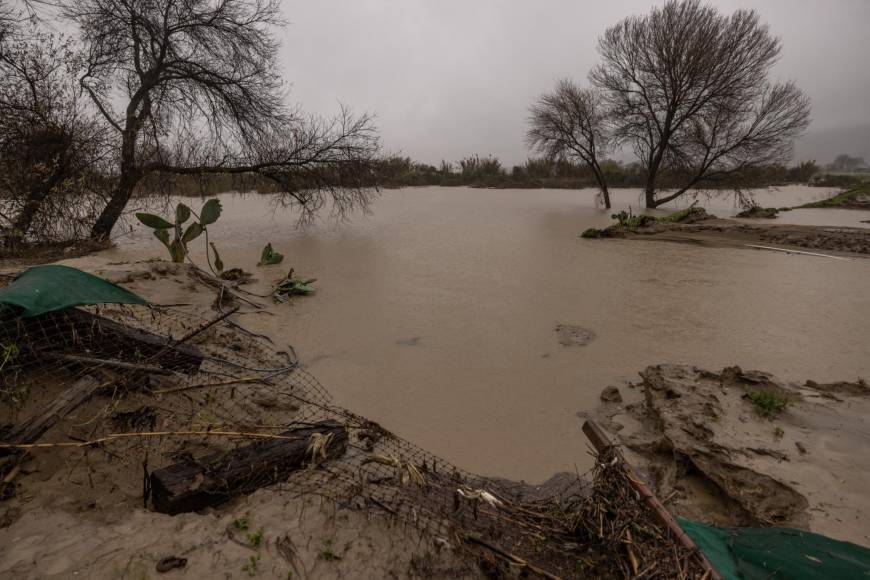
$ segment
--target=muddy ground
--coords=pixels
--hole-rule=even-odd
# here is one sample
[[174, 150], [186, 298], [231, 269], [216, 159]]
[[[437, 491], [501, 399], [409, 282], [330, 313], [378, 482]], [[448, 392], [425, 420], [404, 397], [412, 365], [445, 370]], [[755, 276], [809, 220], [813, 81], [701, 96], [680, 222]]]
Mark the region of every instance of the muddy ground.
[[[483, 576], [477, 559], [460, 550], [453, 539], [420, 531], [416, 526], [390, 514], [314, 494], [292, 493], [292, 486], [272, 486], [203, 512], [171, 516], [156, 513], [142, 506], [141, 465], [138, 461], [113, 462], [97, 453], [89, 460], [106, 462], [95, 471], [47, 450], [35, 452], [18, 477], [16, 494], [0, 504], [0, 576], [20, 578], [359, 578], [454, 578]], [[788, 385], [766, 374], [730, 369], [717, 374], [689, 367], [661, 366], [646, 368], [639, 386], [608, 392], [608, 401], [593, 414], [627, 450], [628, 458], [648, 475], [663, 500], [679, 515], [720, 525], [791, 525], [865, 545], [870, 544], [870, 532], [864, 521], [870, 510], [870, 466], [859, 459], [870, 442], [870, 396], [862, 383]], [[191, 267], [158, 261], [110, 264], [96, 273], [154, 300], [209, 312], [215, 298], [214, 290], [191, 273]], [[748, 387], [784, 393], [790, 402], [775, 420], [763, 419], [744, 398]], [[101, 405], [94, 401], [61, 426], [87, 429]], [[592, 335], [583, 329], [564, 327], [565, 340], [591, 340]], [[203, 396], [189, 400], [190, 409], [211, 404]], [[45, 439], [57, 440], [59, 432], [49, 433]]]
[[602, 407], [581, 417], [597, 419], [626, 450], [626, 457], [647, 476], [655, 491], [676, 514], [719, 526], [790, 526], [863, 545], [870, 545], [870, 491], [870, 464], [863, 459], [870, 442], [870, 387], [862, 380], [824, 384], [808, 381], [802, 385], [783, 382], [770, 374], [731, 367], [715, 372], [684, 365], [655, 365], [643, 370], [640, 382], [621, 389], [610, 387], [602, 393]]

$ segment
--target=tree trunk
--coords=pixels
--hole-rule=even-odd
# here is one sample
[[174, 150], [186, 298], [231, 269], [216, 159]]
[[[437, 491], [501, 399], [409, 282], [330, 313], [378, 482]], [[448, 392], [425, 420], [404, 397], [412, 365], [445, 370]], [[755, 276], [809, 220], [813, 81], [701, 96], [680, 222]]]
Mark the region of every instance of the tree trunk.
[[64, 171], [58, 167], [48, 180], [37, 185], [32, 186], [22, 209], [16, 218], [13, 225], [13, 235], [10, 237], [16, 240], [23, 240], [27, 235], [34, 219], [43, 202], [51, 191], [60, 181]]
[[123, 141], [121, 155], [120, 178], [117, 186], [112, 193], [109, 201], [94, 224], [91, 231], [91, 238], [97, 240], [107, 240], [130, 199], [133, 191], [141, 176], [135, 165], [135, 145], [137, 120], [128, 113], [128, 117], [126, 129], [123, 135]]
[[657, 203], [655, 194], [655, 190], [648, 185], [645, 191], [645, 207], [651, 209], [656, 208], [658, 204]]
[[610, 197], [606, 179], [600, 167], [594, 158], [591, 167], [598, 183], [603, 197], [606, 209], [611, 209], [611, 204]]
[[91, 231], [91, 238], [95, 240], [108, 240], [112, 230], [117, 222], [120, 218], [132, 194], [133, 189], [135, 186], [135, 181], [122, 180], [121, 184], [114, 190], [108, 203], [94, 224]]

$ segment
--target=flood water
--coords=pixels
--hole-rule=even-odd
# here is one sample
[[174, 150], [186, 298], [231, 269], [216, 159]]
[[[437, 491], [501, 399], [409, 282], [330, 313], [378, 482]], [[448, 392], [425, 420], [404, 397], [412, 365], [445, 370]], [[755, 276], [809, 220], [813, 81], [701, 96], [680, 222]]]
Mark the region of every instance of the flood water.
[[[579, 232], [611, 223], [610, 212], [596, 207], [592, 190], [486, 190], [462, 188], [412, 188], [383, 192], [368, 216], [355, 216], [351, 222], [297, 229], [293, 215], [272, 212], [268, 196], [222, 196], [225, 214], [209, 230], [227, 266], [240, 266], [257, 274], [260, 291], [292, 266], [301, 276], [318, 278], [316, 295], [273, 307], [276, 316], [244, 317], [281, 344], [292, 343], [306, 367], [333, 393], [337, 402], [461, 466], [479, 473], [540, 482], [557, 471], [585, 470], [590, 464], [576, 412], [596, 406], [602, 388], [632, 381], [647, 364], [684, 363], [716, 369], [733, 364], [770, 371], [792, 381], [870, 378], [870, 259], [843, 261], [754, 250], [705, 248], [673, 243], [580, 239]], [[146, 231], [136, 230], [104, 255], [114, 261], [164, 256], [165, 250]], [[860, 226], [870, 212], [804, 210], [787, 213], [778, 222]], [[828, 196], [829, 190], [793, 187], [759, 194], [761, 205], [792, 205]], [[593, 330], [597, 338], [582, 348], [561, 346], [553, 327], [562, 322]], [[260, 250], [267, 241], [286, 256], [282, 266], [256, 268]], [[638, 190], [616, 190], [616, 207], [639, 206]], [[739, 211], [729, 200], [707, 200], [712, 212], [725, 216]]]

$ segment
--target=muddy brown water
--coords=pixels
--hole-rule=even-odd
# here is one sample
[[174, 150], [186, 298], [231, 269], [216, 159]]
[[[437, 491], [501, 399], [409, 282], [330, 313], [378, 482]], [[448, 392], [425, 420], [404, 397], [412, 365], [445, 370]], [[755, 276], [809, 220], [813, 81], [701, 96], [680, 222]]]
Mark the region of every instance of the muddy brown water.
[[[582, 240], [577, 235], [585, 229], [610, 224], [610, 212], [596, 207], [592, 190], [486, 190], [462, 188], [413, 188], [383, 192], [368, 216], [355, 216], [351, 222], [296, 228], [293, 215], [271, 212], [270, 197], [223, 195], [224, 216], [209, 229], [227, 265], [254, 271], [260, 280], [252, 289], [263, 291], [292, 265], [300, 275], [318, 278], [316, 295], [272, 307], [275, 316], [247, 316], [244, 321], [284, 344], [293, 344], [301, 359], [342, 404], [462, 467], [484, 474], [541, 482], [557, 471], [583, 471], [591, 465], [577, 412], [596, 406], [602, 388], [635, 380], [639, 370], [652, 363], [686, 363], [717, 369], [733, 364], [770, 371], [792, 381], [870, 378], [870, 260], [841, 261], [763, 251], [617, 240]], [[163, 256], [164, 248], [145, 231], [136, 229], [96, 258], [107, 261], [132, 260]], [[786, 214], [776, 222], [858, 226], [870, 212], [834, 210], [802, 210]], [[757, 194], [762, 205], [789, 206], [827, 196], [830, 190], [792, 187]], [[563, 346], [554, 328], [559, 324], [578, 324], [596, 336], [585, 346]], [[286, 256], [282, 266], [256, 268], [260, 250], [267, 241]], [[712, 212], [724, 217], [740, 210], [727, 199], [704, 200]], [[638, 190], [616, 190], [616, 207], [639, 206]]]

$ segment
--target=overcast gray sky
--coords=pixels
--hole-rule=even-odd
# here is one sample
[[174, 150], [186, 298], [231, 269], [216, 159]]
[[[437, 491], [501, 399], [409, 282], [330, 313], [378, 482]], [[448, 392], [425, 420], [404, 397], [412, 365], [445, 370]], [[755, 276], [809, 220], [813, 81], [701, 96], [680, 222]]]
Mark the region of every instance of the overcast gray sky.
[[[283, 68], [291, 85], [291, 99], [308, 111], [326, 115], [335, 112], [339, 100], [357, 110], [376, 113], [386, 149], [425, 161], [456, 160], [469, 153], [493, 154], [507, 165], [522, 162], [528, 155], [523, 143], [527, 108], [535, 97], [550, 88], [557, 77], [569, 76], [585, 82], [587, 71], [597, 62], [596, 39], [605, 29], [627, 15], [647, 12], [656, 2], [649, 0], [523, 0], [353, 0], [319, 1], [284, 0], [288, 28], [281, 32]], [[780, 79], [794, 79], [813, 99], [813, 122], [807, 142], [798, 147], [798, 157], [817, 157], [826, 162], [840, 151], [870, 156], [870, 44], [867, 33], [870, 22], [870, 0], [717, 0], [710, 2], [726, 13], [742, 7], [755, 8], [783, 42], [782, 58], [773, 75]]]

